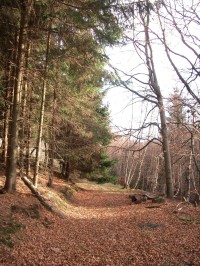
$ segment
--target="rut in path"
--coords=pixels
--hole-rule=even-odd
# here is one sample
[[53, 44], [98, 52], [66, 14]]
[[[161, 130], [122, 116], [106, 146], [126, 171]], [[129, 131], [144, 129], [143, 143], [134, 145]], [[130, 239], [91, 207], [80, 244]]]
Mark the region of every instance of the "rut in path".
[[99, 191], [94, 191], [90, 190], [92, 191], [82, 191], [78, 193], [76, 193], [73, 200], [71, 201], [77, 206], [79, 206], [91, 208], [107, 208], [105, 207], [119, 208], [123, 206], [130, 206], [131, 204], [130, 197], [129, 199], [128, 194], [107, 192]]
[[71, 206], [69, 210], [68, 209], [67, 214], [75, 218], [88, 218], [107, 217], [111, 217], [119, 216], [120, 213], [130, 211], [132, 207], [130, 199], [127, 194], [123, 193], [116, 193], [100, 191], [94, 191], [90, 190], [92, 191], [82, 191], [74, 194], [73, 198], [71, 200]]

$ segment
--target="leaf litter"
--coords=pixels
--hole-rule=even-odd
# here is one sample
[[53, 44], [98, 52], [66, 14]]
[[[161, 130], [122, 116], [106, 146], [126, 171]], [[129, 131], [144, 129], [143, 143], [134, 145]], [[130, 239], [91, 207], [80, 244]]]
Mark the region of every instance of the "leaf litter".
[[[174, 213], [177, 202], [168, 200], [158, 208], [148, 208], [152, 203], [144, 203], [136, 205], [131, 203], [127, 193], [122, 193], [115, 191], [110, 192], [108, 188], [101, 190], [100, 186], [94, 190], [90, 189], [82, 190], [75, 192], [69, 201], [65, 199], [64, 210], [67, 217], [61, 218], [50, 212], [45, 209], [23, 184], [19, 179], [18, 184], [18, 190], [15, 195], [10, 195], [6, 194], [0, 195], [0, 222], [8, 220], [12, 216], [13, 222], [24, 225], [14, 234], [9, 234], [9, 240], [12, 244], [10, 248], [0, 241], [0, 265], [6, 266], [15, 265], [39, 266], [40, 265], [46, 266], [51, 265], [62, 266], [122, 266], [131, 265], [168, 266], [179, 265], [184, 266], [189, 265], [200, 266], [200, 222], [200, 207], [192, 207], [187, 209], [182, 213]], [[31, 206], [37, 206], [40, 205], [38, 218], [34, 219], [31, 215], [27, 215], [25, 209], [30, 213]], [[64, 188], [67, 184], [62, 180], [55, 180], [55, 191], [50, 193], [60, 193], [60, 189]], [[20, 206], [19, 211], [11, 212], [12, 206]], [[48, 190], [41, 181], [40, 185], [48, 194]], [[180, 217], [189, 217], [192, 222], [188, 222], [187, 219], [180, 219]], [[60, 203], [58, 207], [62, 207]]]

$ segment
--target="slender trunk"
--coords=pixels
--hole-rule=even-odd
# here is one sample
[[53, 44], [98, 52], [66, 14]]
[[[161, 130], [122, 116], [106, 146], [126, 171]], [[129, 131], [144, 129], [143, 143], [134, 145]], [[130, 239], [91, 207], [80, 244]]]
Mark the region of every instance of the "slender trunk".
[[9, 110], [9, 108], [10, 110], [8, 101], [9, 97], [9, 88], [7, 85], [6, 94], [5, 101], [7, 102], [6, 111], [5, 109], [4, 116], [4, 126], [3, 130], [2, 147], [2, 160], [6, 166], [7, 157], [8, 141], [8, 136], [9, 120], [10, 113]]
[[49, 58], [50, 40], [50, 35], [51, 37], [50, 29], [48, 32], [47, 41], [46, 56], [44, 70], [44, 74], [42, 88], [42, 97], [40, 113], [39, 125], [37, 141], [36, 150], [35, 170], [33, 181], [34, 186], [37, 187], [38, 181], [39, 166], [40, 160], [40, 155], [42, 139], [43, 123], [44, 119], [45, 101], [47, 85], [47, 75]]
[[155, 192], [156, 189], [158, 184], [158, 177], [159, 167], [160, 161], [159, 156], [156, 156], [155, 159], [155, 168], [154, 177], [154, 181], [152, 189], [152, 192]]
[[[171, 162], [171, 158], [169, 144], [169, 140], [167, 126], [165, 110], [163, 100], [163, 98], [159, 85], [155, 68], [153, 54], [150, 37], [149, 34], [149, 21], [150, 23], [149, 17], [150, 15], [148, 11], [146, 14], [140, 13], [140, 17], [142, 21], [144, 29], [145, 38], [145, 42], [144, 49], [145, 49], [146, 63], [148, 69], [149, 79], [149, 85], [152, 91], [156, 96], [157, 100], [157, 103], [159, 110], [161, 126], [162, 144], [163, 151], [164, 157], [165, 172], [166, 184], [166, 193], [168, 198], [172, 198], [174, 193]], [[150, 0], [146, 0], [146, 6], [148, 6]]]
[[195, 166], [196, 166], [195, 150], [194, 145], [195, 147], [195, 139], [192, 133], [191, 138], [191, 155], [193, 160], [192, 160], [190, 164], [191, 164], [190, 167], [190, 179], [192, 187], [192, 189], [193, 189], [198, 192], [198, 186], [197, 186], [194, 174], [194, 171], [195, 167], [193, 167], [192, 166], [193, 161]]
[[55, 116], [56, 114], [57, 100], [55, 86], [54, 88], [54, 92], [52, 116], [50, 131], [50, 137], [49, 154], [49, 175], [48, 186], [50, 186], [50, 188], [53, 184], [53, 172], [54, 160], [55, 146], [55, 126], [56, 118]]
[[160, 116], [161, 126], [162, 144], [164, 159], [165, 169], [166, 185], [166, 189], [167, 197], [172, 198], [174, 194], [173, 183], [172, 175], [171, 158], [169, 144], [169, 140], [167, 126], [166, 118], [163, 101], [162, 97], [161, 97], [157, 99], [159, 100], [158, 101]]
[[182, 174], [182, 166], [181, 162], [180, 162], [178, 174], [179, 178], [179, 194], [182, 198], [183, 194], [183, 182], [182, 177], [183, 179]]
[[29, 88], [28, 75], [29, 69], [28, 71], [29, 66], [30, 48], [30, 40], [28, 40], [26, 46], [26, 50], [25, 67], [23, 81], [23, 88], [21, 100], [21, 110], [20, 135], [19, 145], [20, 149], [20, 156], [19, 160], [20, 164], [20, 175], [22, 176], [24, 171], [25, 159], [25, 151], [26, 147], [27, 137], [25, 134], [25, 132], [28, 126], [27, 124], [28, 122], [28, 107], [27, 107]]
[[135, 183], [134, 189], [136, 189], [138, 185], [141, 178], [142, 168], [144, 160], [147, 150], [148, 146], [144, 149], [140, 163], [138, 177]]
[[9, 120], [11, 116], [12, 110], [13, 99], [14, 83], [16, 75], [16, 65], [17, 59], [18, 39], [18, 34], [16, 33], [14, 45], [14, 47], [11, 52], [9, 58], [9, 63], [7, 76], [6, 89], [5, 101], [6, 103], [6, 110], [4, 113], [4, 128], [3, 133], [2, 152], [2, 157], [3, 161], [5, 164], [6, 166], [7, 160], [8, 144], [9, 124]]
[[27, 128], [27, 136], [26, 151], [26, 176], [29, 177], [30, 175], [30, 150], [31, 134], [31, 130], [30, 119], [29, 117]]
[[130, 176], [132, 169], [133, 168], [129, 169], [130, 165], [129, 166], [130, 162], [130, 153], [131, 153], [128, 149], [127, 154], [125, 160], [126, 160], [125, 163], [125, 185], [128, 190], [130, 187]]
[[19, 105], [19, 94], [21, 85], [22, 75], [22, 71], [24, 56], [24, 42], [25, 30], [27, 18], [26, 8], [23, 6], [21, 6], [21, 15], [20, 28], [18, 46], [18, 50], [16, 66], [16, 73], [14, 86], [13, 105], [11, 115], [11, 119], [9, 127], [9, 131], [8, 152], [7, 156], [8, 154], [6, 169], [6, 175], [5, 190], [8, 192], [14, 192], [16, 189], [16, 173], [17, 151], [17, 141], [18, 135], [17, 128], [17, 124]]
[[187, 200], [189, 201], [191, 189], [191, 182], [192, 168], [192, 158], [193, 156], [192, 151], [191, 149], [190, 155], [188, 169], [188, 175], [187, 179], [188, 183], [187, 194]]
[[29, 177], [30, 177], [30, 159], [31, 153], [30, 149], [31, 139], [31, 117], [33, 109], [33, 90], [31, 86], [29, 89], [29, 101], [28, 103], [29, 107], [27, 111], [27, 121], [26, 125], [27, 139], [25, 144], [26, 154], [26, 176]]

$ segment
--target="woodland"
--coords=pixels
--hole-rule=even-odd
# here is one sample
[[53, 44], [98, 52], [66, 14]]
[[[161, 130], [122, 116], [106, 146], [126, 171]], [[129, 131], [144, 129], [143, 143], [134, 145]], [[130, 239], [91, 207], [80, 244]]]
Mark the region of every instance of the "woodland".
[[[0, 265], [166, 265], [200, 265], [200, 247], [198, 241], [200, 230], [200, 134], [199, 92], [200, 64], [200, 41], [199, 37], [200, 9], [200, 1], [166, 0], [151, 1], [145, 0], [0, 0], [0, 220]], [[112, 131], [109, 105], [105, 105], [103, 101], [107, 90], [115, 90], [119, 86], [131, 94], [131, 105], [141, 102], [145, 110], [140, 116], [140, 123], [136, 124], [132, 122], [130, 128], [118, 128]], [[107, 48], [125, 47], [130, 45], [135, 60], [131, 62], [129, 71], [115, 67], [107, 54]], [[159, 77], [160, 70], [157, 64], [156, 47], [161, 50], [174, 79], [174, 84], [167, 96]]]

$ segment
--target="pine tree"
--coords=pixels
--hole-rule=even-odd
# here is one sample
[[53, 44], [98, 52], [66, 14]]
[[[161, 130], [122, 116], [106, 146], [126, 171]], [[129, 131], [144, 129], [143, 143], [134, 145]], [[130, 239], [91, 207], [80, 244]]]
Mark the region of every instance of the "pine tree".
[[[7, 51], [2, 43], [0, 49], [1, 57], [4, 53], [3, 77], [7, 80], [3, 85], [5, 89], [1, 95], [5, 98], [4, 103], [5, 108], [2, 112], [5, 118], [2, 122], [3, 142], [3, 156], [5, 161], [7, 157], [5, 190], [11, 192], [15, 190], [16, 182], [16, 173], [17, 163], [20, 167], [20, 174], [25, 174], [30, 175], [31, 156], [36, 150], [36, 159], [34, 183], [36, 186], [40, 160], [40, 142], [44, 142], [49, 151], [50, 160], [49, 165], [52, 170], [54, 157], [56, 158], [78, 162], [79, 158], [83, 158], [83, 165], [96, 160], [102, 145], [106, 143], [109, 138], [108, 119], [102, 117], [102, 97], [100, 90], [103, 84], [102, 80], [107, 75], [103, 68], [105, 61], [103, 53], [105, 45], [113, 45], [117, 40], [120, 33], [113, 7], [114, 1], [69, 1], [69, 2], [20, 0], [19, 5], [12, 1], [2, 1], [1, 5], [4, 15], [0, 24], [6, 36], [4, 42], [9, 44]], [[5, 20], [7, 20], [9, 27], [5, 27]], [[13, 12], [14, 16], [9, 16], [9, 12]], [[38, 121], [40, 119], [38, 132]], [[58, 139], [62, 136], [62, 141]], [[11, 121], [9, 126], [8, 119]], [[14, 25], [9, 29], [10, 25]]]

